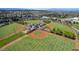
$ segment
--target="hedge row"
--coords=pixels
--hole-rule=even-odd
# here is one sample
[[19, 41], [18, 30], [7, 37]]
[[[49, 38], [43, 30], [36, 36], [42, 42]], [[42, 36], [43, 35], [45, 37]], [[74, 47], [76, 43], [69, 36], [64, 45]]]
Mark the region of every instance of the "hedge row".
[[29, 24], [27, 22], [21, 21], [16, 22], [19, 23], [24, 25], [25, 24]]
[[52, 21], [49, 20], [43, 20], [44, 23], [48, 24]]
[[73, 30], [67, 26], [62, 24], [56, 24], [58, 23], [54, 24], [53, 25], [53, 29], [52, 27], [51, 32], [55, 33], [59, 35], [62, 35], [69, 38], [74, 39], [76, 38], [76, 36]]
[[67, 31], [62, 31], [62, 30], [58, 28], [54, 28], [54, 29], [50, 31], [59, 35], [62, 35], [69, 38], [74, 39], [75, 39], [76, 35], [75, 37], [75, 33]]

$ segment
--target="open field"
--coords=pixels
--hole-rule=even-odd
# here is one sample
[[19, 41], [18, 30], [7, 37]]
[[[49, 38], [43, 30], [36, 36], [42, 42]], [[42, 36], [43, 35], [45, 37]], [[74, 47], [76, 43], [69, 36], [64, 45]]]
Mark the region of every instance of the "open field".
[[[16, 42], [13, 44], [9, 46], [2, 50], [13, 51], [29, 51], [27, 50], [34, 51], [39, 51], [37, 50], [42, 51], [42, 50], [45, 51], [72, 51], [70, 50], [74, 49], [74, 41], [73, 43], [72, 39], [67, 38], [62, 35], [71, 35], [71, 37], [72, 37], [74, 33], [72, 29], [69, 27], [63, 24], [58, 23], [54, 22], [52, 22], [46, 25], [50, 30], [56, 29], [55, 33], [63, 33], [61, 36], [57, 34], [49, 33], [51, 32], [46, 32], [42, 30], [36, 30], [28, 34], [25, 35], [29, 35], [27, 36], [26, 37], [21, 39], [21, 40]], [[9, 25], [8, 25], [1, 28], [2, 29], [4, 29], [0, 35], [2, 35], [2, 36], [1, 37], [11, 34], [11, 33], [20, 32], [20, 33], [13, 35], [7, 38], [5, 38], [5, 39], [0, 41], [1, 43], [0, 42], [0, 47], [2, 47], [7, 44], [11, 42], [16, 39], [16, 40], [20, 37], [24, 35], [23, 33], [21, 33], [22, 24], [14, 23]], [[27, 21], [28, 24], [37, 24], [41, 21], [39, 20], [30, 20], [32, 21]], [[5, 34], [3, 35], [1, 34]]]
[[20, 37], [24, 35], [22, 32], [18, 32], [20, 33], [17, 33], [5, 39], [1, 40], [0, 41], [0, 47], [2, 47], [7, 44], [11, 42]]
[[37, 24], [41, 22], [40, 20], [26, 20], [28, 21], [24, 21], [27, 22], [29, 24]]
[[72, 28], [66, 25], [59, 23], [55, 22], [51, 22], [51, 23], [46, 25], [51, 31], [52, 32], [57, 34], [60, 35], [73, 39], [75, 39], [75, 33]]
[[[79, 24], [73, 24], [72, 26], [79, 30]], [[79, 33], [77, 36], [79, 40]]]
[[2, 39], [12, 34], [20, 31], [21, 29], [22, 31], [21, 27], [22, 29], [22, 25], [21, 24], [13, 23], [14, 24], [7, 25], [3, 27], [0, 28], [0, 38], [2, 38]]
[[73, 24], [74, 27], [78, 29], [79, 29], [79, 24]]
[[52, 22], [49, 24], [46, 25], [49, 26], [52, 30], [54, 28], [58, 28], [62, 30], [60, 31], [66, 31], [73, 32], [73, 30], [69, 27], [66, 25], [60, 23], [54, 22]]
[[79, 36], [78, 34], [78, 38], [79, 40]]
[[32, 51], [38, 51], [36, 50], [42, 51], [40, 50], [47, 51], [51, 51], [56, 50], [54, 51], [59, 50], [57, 51], [64, 50], [62, 51], [67, 50], [72, 50], [74, 47], [73, 41], [70, 39], [60, 36], [53, 34], [49, 33], [49, 35], [47, 37], [39, 39], [40, 38], [36, 38], [34, 39], [29, 36], [26, 37], [17, 42], [16, 42], [3, 50], [12, 51], [22, 51], [20, 50], [25, 51], [29, 51], [27, 50]]
[[[46, 32], [42, 30], [36, 30], [28, 34], [25, 35], [29, 35], [27, 37], [23, 38], [19, 41], [18, 41], [11, 45], [5, 48], [4, 50], [11, 51], [29, 51], [27, 50], [34, 51], [38, 51], [36, 50], [43, 51], [41, 50], [46, 51], [55, 51], [53, 50], [58, 51], [62, 51], [63, 49], [63, 51], [67, 50], [65, 51], [69, 50], [67, 51], [74, 49], [74, 42], [70, 39], [63, 36], [64, 35], [71, 35], [71, 37], [73, 33], [74, 33], [72, 29], [69, 27], [63, 24], [58, 23], [54, 22], [52, 22], [46, 25], [50, 30], [56, 29], [55, 33], [61, 33], [62, 32], [63, 33], [62, 36], [57, 35], [59, 34], [55, 34], [48, 32]], [[13, 23], [13, 24], [8, 25], [4, 27], [2, 27], [2, 29], [4, 28], [7, 29], [6, 28], [8, 29], [3, 32], [6, 32], [3, 34], [6, 34], [0, 37], [2, 37], [8, 35], [8, 34], [17, 32], [21, 29], [19, 28], [22, 28], [22, 25], [17, 23]], [[0, 41], [1, 43], [0, 42], [0, 47], [1, 47], [7, 44], [8, 43], [9, 43], [16, 39], [16, 40], [20, 37], [24, 35], [23, 33], [20, 33], [16, 34], [7, 38], [5, 38], [5, 39]], [[27, 21], [28, 24], [37, 24], [41, 21], [39, 20], [30, 20], [32, 21]], [[10, 32], [11, 33], [8, 32], [9, 30]]]

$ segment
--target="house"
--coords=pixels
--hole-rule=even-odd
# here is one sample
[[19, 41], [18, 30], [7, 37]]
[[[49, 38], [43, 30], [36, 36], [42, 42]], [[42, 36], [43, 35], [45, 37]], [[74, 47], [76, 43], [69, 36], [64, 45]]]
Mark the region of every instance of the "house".
[[8, 25], [11, 21], [11, 19], [0, 19], [0, 26]]
[[50, 18], [46, 16], [42, 16], [41, 18], [42, 20], [47, 19], [48, 19]]
[[73, 24], [74, 23], [79, 23], [79, 18], [77, 17], [73, 17], [75, 18], [67, 18], [63, 20], [66, 22], [68, 22]]
[[70, 19], [71, 21], [71, 23], [79, 23], [79, 18], [77, 17], [72, 18]]
[[57, 21], [58, 20], [57, 17], [51, 17], [52, 22], [53, 21]]

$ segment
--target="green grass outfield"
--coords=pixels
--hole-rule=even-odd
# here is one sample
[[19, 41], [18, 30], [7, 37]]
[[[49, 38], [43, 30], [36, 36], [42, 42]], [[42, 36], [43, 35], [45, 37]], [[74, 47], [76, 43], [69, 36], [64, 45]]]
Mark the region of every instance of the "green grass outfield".
[[58, 28], [62, 31], [67, 31], [72, 33], [73, 32], [74, 33], [72, 29], [72, 28], [69, 27], [69, 26], [59, 23], [55, 22], [51, 22], [51, 23], [46, 25], [46, 26], [50, 26], [52, 28], [50, 29], [57, 28]]
[[78, 34], [78, 38], [79, 40], [79, 36]]
[[28, 36], [24, 38], [17, 42], [16, 42], [12, 45], [4, 49], [6, 51], [38, 51], [36, 50], [43, 51], [41, 50], [46, 51], [58, 51], [56, 50], [60, 51], [64, 50], [62, 51], [71, 51], [74, 47], [73, 41], [70, 39], [60, 36], [53, 34], [49, 34], [48, 37], [41, 39], [32, 39], [32, 38]]
[[75, 39], [76, 36], [75, 33], [72, 28], [64, 24], [59, 23], [55, 22], [50, 22], [52, 23], [45, 25], [50, 28], [50, 30], [54, 33], [56, 33], [63, 36], [73, 39]]
[[24, 35], [24, 33], [20, 32], [18, 33], [17, 33], [7, 38], [0, 41], [0, 47], [2, 47], [7, 44], [16, 39]]
[[24, 21], [30, 24], [37, 24], [41, 22], [41, 20], [26, 20], [28, 21]]
[[[73, 24], [72, 26], [79, 30], [79, 24]], [[79, 36], [78, 34], [78, 38], [79, 40]]]
[[3, 38], [9, 35], [11, 35], [11, 34], [16, 32], [17, 25], [18, 26], [20, 25], [16, 23], [12, 23], [14, 24], [7, 25], [3, 27], [0, 28], [0, 38]]
[[78, 29], [79, 29], [79, 24], [73, 24], [74, 27]]

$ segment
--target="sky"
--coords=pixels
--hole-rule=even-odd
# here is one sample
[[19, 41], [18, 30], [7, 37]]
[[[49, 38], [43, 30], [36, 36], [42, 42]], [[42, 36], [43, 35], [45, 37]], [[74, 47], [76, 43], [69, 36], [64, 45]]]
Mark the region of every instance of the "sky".
[[55, 11], [79, 11], [79, 8], [0, 8], [0, 10], [42, 10]]

